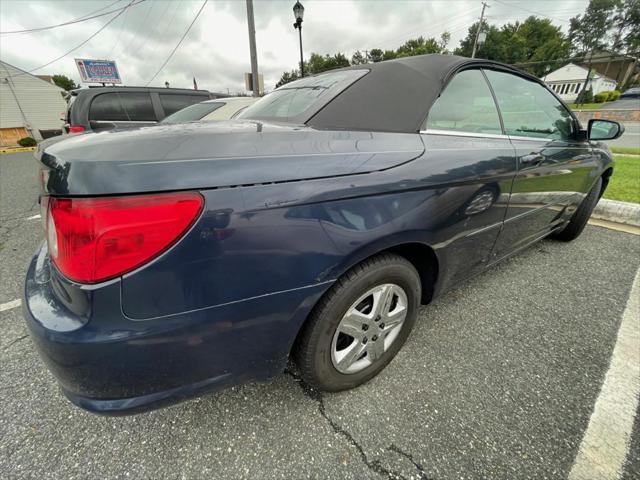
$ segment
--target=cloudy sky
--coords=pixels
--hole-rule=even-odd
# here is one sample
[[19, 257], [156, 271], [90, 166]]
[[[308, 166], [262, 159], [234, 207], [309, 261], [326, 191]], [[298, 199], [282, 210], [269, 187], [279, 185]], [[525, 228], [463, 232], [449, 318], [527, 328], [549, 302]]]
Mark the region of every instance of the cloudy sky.
[[[303, 40], [305, 54], [343, 52], [350, 57], [355, 50], [392, 49], [419, 35], [439, 37], [444, 30], [451, 32], [452, 38], [449, 48], [455, 48], [471, 24], [479, 17], [482, 6], [480, 0], [403, 1], [367, 0], [302, 0], [305, 8]], [[72, 58], [115, 59], [125, 84], [144, 85], [150, 80], [172, 51], [202, 5], [204, 0], [146, 0], [127, 9], [90, 41], [60, 60], [32, 73], [39, 74], [64, 74], [80, 81]], [[190, 32], [171, 60], [150, 85], [162, 86], [166, 80], [174, 87], [191, 87], [194, 75], [200, 87], [215, 91], [244, 91], [243, 73], [250, 70], [245, 0], [209, 0]], [[259, 69], [265, 78], [265, 89], [271, 90], [283, 71], [296, 68], [299, 55], [297, 33], [293, 26], [292, 0], [282, 1], [254, 0]], [[49, 62], [85, 41], [119, 12], [68, 26], [32, 33], [0, 34], [0, 59], [27, 71]], [[49, 26], [87, 16], [98, 10], [98, 14], [125, 7], [131, 0], [0, 0], [0, 32], [4, 32]], [[569, 18], [584, 11], [589, 0], [487, 0], [490, 7], [487, 11], [488, 21], [497, 25], [523, 19], [532, 14], [549, 18], [566, 31]]]

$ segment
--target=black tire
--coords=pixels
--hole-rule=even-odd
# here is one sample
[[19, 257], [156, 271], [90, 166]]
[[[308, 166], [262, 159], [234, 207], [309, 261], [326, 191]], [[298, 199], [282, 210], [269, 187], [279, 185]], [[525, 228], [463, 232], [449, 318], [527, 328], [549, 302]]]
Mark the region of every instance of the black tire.
[[[311, 386], [323, 391], [340, 391], [356, 387], [368, 381], [379, 373], [395, 356], [406, 340], [416, 320], [421, 296], [421, 285], [420, 276], [412, 264], [402, 257], [394, 254], [380, 254], [361, 263], [340, 277], [314, 308], [301, 332], [293, 352], [293, 358], [299, 369], [303, 380]], [[406, 315], [398, 333], [388, 347], [373, 363], [357, 373], [341, 373], [334, 365], [332, 359], [333, 337], [342, 319], [350, 307], [371, 289], [384, 284], [393, 284], [399, 286], [406, 295], [407, 304]]]
[[598, 178], [587, 196], [583, 200], [573, 215], [566, 227], [560, 231], [552, 234], [551, 238], [562, 241], [571, 241], [577, 238], [581, 234], [585, 227], [600, 197], [602, 185], [602, 178]]

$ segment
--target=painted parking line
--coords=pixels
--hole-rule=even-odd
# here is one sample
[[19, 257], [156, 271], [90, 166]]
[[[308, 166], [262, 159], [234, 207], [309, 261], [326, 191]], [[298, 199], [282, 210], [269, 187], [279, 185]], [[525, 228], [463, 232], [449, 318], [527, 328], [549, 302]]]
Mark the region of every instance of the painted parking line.
[[24, 218], [24, 220], [33, 220], [40, 219], [41, 217], [40, 213], [32, 216]]
[[616, 480], [620, 478], [630, 445], [632, 429], [640, 394], [640, 271], [638, 269], [621, 322], [609, 367], [603, 384], [573, 466], [568, 480]]
[[0, 304], [0, 312], [20, 307], [21, 303], [21, 299], [16, 299], [9, 302]]

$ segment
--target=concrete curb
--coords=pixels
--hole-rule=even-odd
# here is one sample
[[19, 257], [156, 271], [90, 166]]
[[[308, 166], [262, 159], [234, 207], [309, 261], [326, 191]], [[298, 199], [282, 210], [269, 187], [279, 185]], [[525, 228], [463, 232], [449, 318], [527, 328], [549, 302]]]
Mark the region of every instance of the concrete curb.
[[36, 150], [36, 147], [8, 147], [4, 148], [0, 148], [0, 154], [7, 154], [25, 152], [32, 152]]
[[593, 212], [592, 217], [613, 222], [640, 227], [640, 204], [603, 199], [600, 199]]

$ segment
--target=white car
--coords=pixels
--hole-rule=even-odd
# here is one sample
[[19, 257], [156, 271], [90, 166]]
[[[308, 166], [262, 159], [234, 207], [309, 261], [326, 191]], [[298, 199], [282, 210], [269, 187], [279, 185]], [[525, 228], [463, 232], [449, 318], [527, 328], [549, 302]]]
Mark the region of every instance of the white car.
[[228, 97], [204, 101], [184, 108], [164, 118], [159, 124], [170, 124], [185, 123], [193, 121], [202, 121], [225, 120], [233, 118], [240, 112], [257, 101], [257, 97]]

